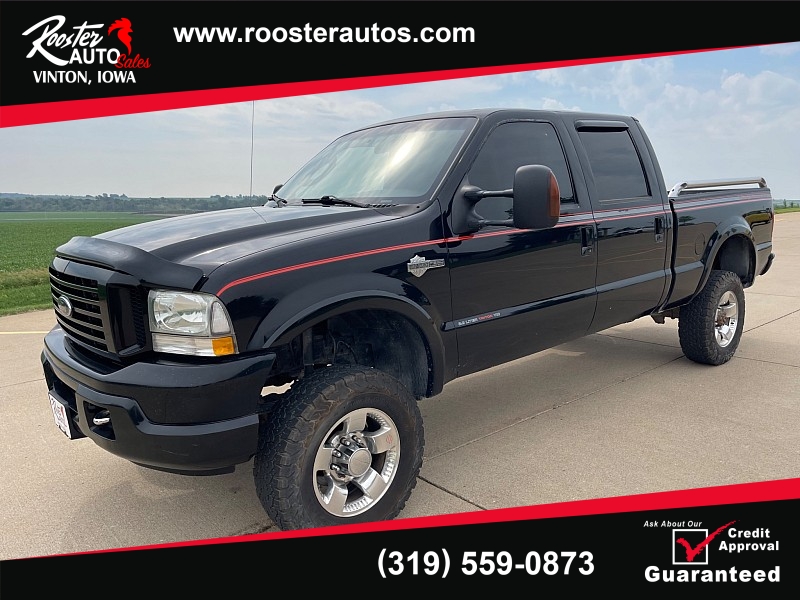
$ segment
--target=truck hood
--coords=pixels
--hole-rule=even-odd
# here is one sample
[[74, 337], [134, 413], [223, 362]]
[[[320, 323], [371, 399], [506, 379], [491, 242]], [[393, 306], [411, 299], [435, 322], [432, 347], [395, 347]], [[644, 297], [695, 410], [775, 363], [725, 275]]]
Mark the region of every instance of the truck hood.
[[304, 206], [286, 206], [281, 208], [255, 207], [216, 211], [163, 219], [135, 225], [100, 234], [95, 237], [135, 247], [172, 262], [199, 268], [207, 274], [215, 268], [232, 260], [304, 239], [396, 218], [382, 214], [376, 210], [353, 207], [308, 205]]

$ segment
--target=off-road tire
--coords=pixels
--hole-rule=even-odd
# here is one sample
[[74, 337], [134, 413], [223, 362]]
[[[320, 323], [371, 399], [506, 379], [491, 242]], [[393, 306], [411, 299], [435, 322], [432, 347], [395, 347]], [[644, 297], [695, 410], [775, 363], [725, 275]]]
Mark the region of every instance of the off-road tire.
[[[422, 419], [416, 400], [400, 382], [381, 371], [362, 366], [334, 366], [321, 369], [297, 381], [261, 425], [258, 451], [254, 460], [254, 477], [257, 494], [266, 512], [280, 529], [289, 530], [393, 519], [400, 513], [415, 486], [423, 458], [424, 442]], [[384, 474], [389, 483], [366, 488], [378, 498], [373, 500], [361, 490], [364, 482], [376, 482], [373, 471]], [[345, 436], [344, 429], [331, 431], [338, 423], [358, 423], [362, 417], [366, 426]], [[332, 458], [333, 450], [358, 453], [348, 457]], [[327, 489], [335, 499], [326, 503], [323, 492]], [[332, 460], [341, 471], [334, 472], [326, 466]], [[360, 473], [363, 468], [365, 473], [356, 478], [351, 471]], [[393, 450], [376, 453], [386, 446]], [[351, 481], [337, 479], [342, 474]], [[338, 508], [343, 497], [348, 499]], [[359, 509], [359, 503], [369, 503]]]
[[[702, 291], [688, 304], [682, 307], [679, 316], [679, 339], [684, 355], [695, 362], [712, 365], [720, 365], [730, 360], [736, 351], [743, 331], [745, 314], [745, 295], [739, 275], [729, 271], [713, 270]], [[730, 317], [732, 313], [735, 318], [732, 332], [730, 326]], [[731, 305], [735, 297], [735, 306]]]

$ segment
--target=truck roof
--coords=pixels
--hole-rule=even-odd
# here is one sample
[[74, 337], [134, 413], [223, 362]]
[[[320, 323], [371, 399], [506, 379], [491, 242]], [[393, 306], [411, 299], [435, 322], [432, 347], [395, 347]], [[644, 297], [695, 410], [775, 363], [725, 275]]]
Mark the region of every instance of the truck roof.
[[372, 124], [362, 129], [381, 125], [434, 118], [472, 117], [482, 119], [492, 116], [498, 117], [507, 116], [511, 118], [545, 118], [557, 115], [567, 115], [585, 119], [616, 120], [626, 120], [635, 118], [628, 115], [567, 110], [531, 109], [503, 107], [493, 108], [465, 109], [424, 113], [396, 118]]

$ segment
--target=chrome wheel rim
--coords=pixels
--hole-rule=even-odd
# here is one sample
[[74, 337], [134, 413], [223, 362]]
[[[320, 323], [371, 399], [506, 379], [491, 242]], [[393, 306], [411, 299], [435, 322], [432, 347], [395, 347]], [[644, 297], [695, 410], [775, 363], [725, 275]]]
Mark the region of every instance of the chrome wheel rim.
[[400, 442], [396, 425], [386, 413], [377, 409], [367, 408], [352, 411], [339, 420], [325, 435], [323, 442], [316, 452], [312, 476], [315, 494], [322, 507], [329, 513], [338, 517], [352, 517], [365, 512], [387, 492], [396, 474], [400, 452]]
[[738, 303], [735, 294], [731, 291], [727, 291], [721, 297], [717, 307], [715, 317], [714, 334], [717, 344], [721, 347], [727, 347], [732, 341], [736, 333], [738, 324]]

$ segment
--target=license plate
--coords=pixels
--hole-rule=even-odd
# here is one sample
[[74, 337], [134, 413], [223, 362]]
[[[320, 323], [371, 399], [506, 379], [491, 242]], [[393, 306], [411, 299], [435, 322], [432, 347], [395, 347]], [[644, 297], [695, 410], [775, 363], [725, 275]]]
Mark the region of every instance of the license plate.
[[51, 393], [48, 394], [54, 419], [56, 424], [63, 433], [69, 438], [71, 438], [70, 428], [68, 418], [67, 407], [61, 402]]

